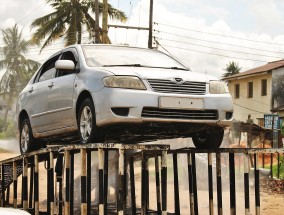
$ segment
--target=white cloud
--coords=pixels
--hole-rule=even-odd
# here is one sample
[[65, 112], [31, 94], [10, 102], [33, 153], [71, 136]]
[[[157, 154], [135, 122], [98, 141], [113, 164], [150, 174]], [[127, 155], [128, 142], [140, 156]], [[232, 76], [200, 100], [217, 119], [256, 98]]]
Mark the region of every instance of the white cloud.
[[[187, 6], [189, 4], [198, 3], [195, 1], [190, 1], [186, 3], [182, 1], [177, 1], [174, 7], [167, 7], [174, 1], [170, 0], [164, 1], [156, 1], [154, 7], [154, 21], [165, 25], [153, 26], [160, 31], [156, 36], [161, 38], [160, 42], [163, 46], [186, 64], [190, 66], [192, 70], [212, 74], [221, 77], [228, 62], [233, 61], [237, 62], [243, 71], [265, 64], [270, 61], [281, 59], [281, 53], [275, 52], [284, 52], [284, 47], [272, 43], [280, 43], [284, 36], [280, 34], [274, 37], [267, 33], [249, 32], [245, 30], [234, 30], [230, 25], [226, 19], [217, 19], [213, 22], [209, 22], [205, 17], [191, 15], [178, 12], [179, 5], [183, 3]], [[144, 47], [147, 46], [147, 40], [148, 32], [146, 31], [128, 30], [116, 29], [116, 35], [112, 29], [109, 36], [118, 43], [127, 43], [134, 46], [143, 44]], [[138, 25], [140, 16], [140, 23], [143, 27], [148, 25], [148, 15], [149, 9], [148, 2], [142, 1], [142, 6], [137, 5], [133, 10], [132, 16], [130, 17], [129, 24]], [[176, 26], [180, 28], [173, 28], [168, 26]], [[256, 41], [262, 41], [268, 43], [259, 43]], [[140, 36], [136, 43], [137, 34]], [[219, 35], [226, 35], [227, 37], [217, 36]], [[192, 30], [184, 30], [183, 28]], [[211, 8], [207, 7], [208, 11]], [[212, 15], [214, 10], [212, 8]], [[263, 51], [256, 49], [262, 49]]]
[[[154, 0], [154, 21], [160, 23], [179, 27], [183, 27], [181, 28], [174, 28], [163, 25], [154, 26], [154, 28], [160, 30], [160, 33], [154, 35], [161, 38], [160, 42], [163, 46], [196, 71], [209, 73], [221, 77], [223, 70], [229, 61], [237, 61], [244, 71], [277, 59], [283, 55], [275, 52], [284, 52], [284, 34], [281, 33], [284, 26], [282, 12], [284, 9], [284, 4], [277, 0], [253, 0], [249, 1], [245, 0], [201, 0]], [[44, 0], [13, 0], [2, 0], [0, 7], [0, 29], [16, 21], [22, 26], [25, 26], [24, 31], [25, 38], [29, 38], [30, 32], [29, 26], [32, 20], [51, 11], [50, 7], [46, 4]], [[111, 28], [109, 31], [109, 35], [113, 43], [147, 47], [148, 41], [148, 31], [136, 30], [117, 29]], [[148, 26], [149, 1], [141, 1], [133, 0], [133, 5], [132, 12], [127, 25], [146, 27]], [[42, 60], [49, 54], [56, 51], [56, 46], [52, 46], [43, 53], [47, 54], [39, 56], [34, 50], [30, 53], [30, 57], [37, 57]], [[124, 11], [128, 15], [130, 7], [124, 8], [127, 4], [124, 2], [120, 4], [120, 9]], [[267, 42], [266, 44], [249, 41], [250, 40]], [[117, 7], [117, 1], [112, 0], [113, 6]], [[227, 35], [227, 37], [218, 36], [213, 34]], [[114, 21], [110, 22], [114, 24], [121, 24]], [[283, 46], [279, 45], [274, 45], [273, 43], [283, 44]], [[255, 50], [257, 49], [262, 49], [266, 51]], [[242, 38], [245, 40], [235, 39], [237, 38]], [[253, 60], [243, 60], [245, 59], [255, 59]], [[184, 28], [192, 30], [184, 30]]]

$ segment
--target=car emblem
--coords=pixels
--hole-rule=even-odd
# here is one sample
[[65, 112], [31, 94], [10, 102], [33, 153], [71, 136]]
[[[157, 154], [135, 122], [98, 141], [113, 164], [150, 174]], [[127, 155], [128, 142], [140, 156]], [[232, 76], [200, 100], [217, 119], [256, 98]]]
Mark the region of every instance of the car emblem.
[[174, 83], [179, 84], [183, 84], [184, 82], [185, 81], [181, 78], [174, 78], [173, 81]]

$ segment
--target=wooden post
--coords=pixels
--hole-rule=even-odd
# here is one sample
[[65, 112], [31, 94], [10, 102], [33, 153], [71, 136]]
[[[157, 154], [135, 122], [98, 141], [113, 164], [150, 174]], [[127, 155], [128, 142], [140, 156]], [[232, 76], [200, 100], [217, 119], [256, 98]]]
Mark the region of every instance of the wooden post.
[[28, 162], [26, 158], [24, 158], [23, 161], [23, 182], [22, 180], [23, 188], [23, 209], [27, 211], [28, 207], [28, 177], [27, 179], [28, 173]]
[[102, 27], [102, 43], [107, 44], [109, 43], [108, 36], [108, 0], [103, 0], [103, 10]]
[[99, 21], [99, 1], [97, 0], [95, 0], [95, 43], [100, 43], [100, 36]]
[[85, 215], [87, 214], [87, 210], [86, 193], [86, 182], [87, 184], [86, 177], [87, 172], [86, 169], [86, 149], [81, 149], [81, 215]]
[[13, 189], [14, 187], [13, 192], [13, 207], [16, 208], [17, 208], [17, 164], [15, 160], [13, 163]]
[[70, 153], [67, 149], [64, 154], [65, 160], [65, 173], [66, 171], [65, 178], [65, 205], [65, 209], [64, 211], [65, 215], [69, 215], [70, 213], [70, 182]]
[[54, 185], [54, 157], [53, 152], [50, 152], [49, 155], [49, 178], [48, 176], [49, 180], [49, 185], [48, 189], [50, 193], [49, 198], [50, 196], [50, 202], [47, 204], [50, 204], [50, 215], [54, 215]]
[[34, 197], [35, 211], [35, 215], [39, 215], [39, 168], [38, 155], [34, 155], [34, 163], [35, 167], [34, 172]]

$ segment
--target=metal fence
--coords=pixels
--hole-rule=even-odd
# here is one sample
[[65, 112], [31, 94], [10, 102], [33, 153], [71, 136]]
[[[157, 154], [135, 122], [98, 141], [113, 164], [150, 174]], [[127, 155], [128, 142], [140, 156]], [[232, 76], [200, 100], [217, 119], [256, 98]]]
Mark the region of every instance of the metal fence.
[[[201, 210], [199, 194], [205, 190], [207, 197], [205, 210], [207, 214], [228, 214], [224, 209], [224, 201], [229, 203], [229, 214], [238, 214], [243, 211], [247, 214], [254, 210], [256, 214], [260, 214], [260, 183], [259, 160], [263, 153], [283, 153], [283, 149], [219, 149], [214, 151], [200, 150], [193, 148], [186, 148], [173, 150], [167, 145], [139, 145], [105, 144], [89, 144], [87, 145], [74, 145], [63, 147], [52, 147], [0, 162], [0, 203], [2, 207], [22, 208], [33, 214], [118, 214], [196, 214], [201, 214]], [[237, 200], [239, 186], [235, 179], [242, 180], [244, 198], [242, 200], [244, 204], [240, 204]], [[224, 180], [229, 183], [229, 198], [225, 197]], [[109, 153], [114, 153], [115, 157], [110, 167]], [[251, 203], [251, 186], [253, 186], [254, 197], [253, 206]], [[184, 199], [188, 199], [188, 208], [180, 204]], [[203, 171], [197, 164], [201, 155]], [[200, 186], [201, 182], [207, 185], [201, 192]], [[110, 188], [114, 190], [114, 194], [110, 192]], [[40, 163], [45, 168], [39, 168]], [[43, 176], [47, 180], [40, 180]]]

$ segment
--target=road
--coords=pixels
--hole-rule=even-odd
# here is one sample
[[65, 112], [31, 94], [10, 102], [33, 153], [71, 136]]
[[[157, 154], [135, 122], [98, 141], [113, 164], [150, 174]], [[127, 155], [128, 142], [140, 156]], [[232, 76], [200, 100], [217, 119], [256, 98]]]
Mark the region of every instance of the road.
[[19, 147], [19, 145], [17, 144], [19, 144], [17, 139], [13, 138], [13, 139], [0, 140], [0, 149], [3, 149], [8, 151], [11, 152], [18, 154], [20, 154]]

